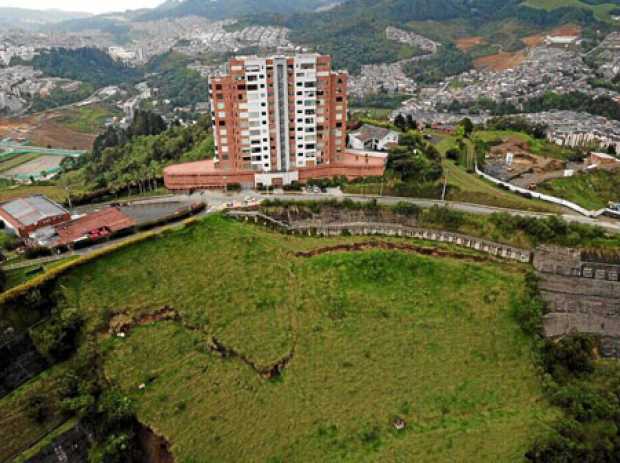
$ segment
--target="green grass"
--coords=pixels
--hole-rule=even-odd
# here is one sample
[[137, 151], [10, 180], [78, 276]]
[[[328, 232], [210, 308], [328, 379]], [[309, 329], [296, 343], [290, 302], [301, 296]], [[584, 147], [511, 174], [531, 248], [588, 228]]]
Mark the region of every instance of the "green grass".
[[[46, 264], [39, 264], [24, 268], [6, 271], [7, 283], [6, 281], [5, 290], [15, 287], [30, 280], [34, 277], [49, 270], [51, 270], [58, 266], [79, 258], [77, 257], [69, 257]], [[36, 269], [42, 269], [39, 271]]]
[[74, 109], [58, 118], [58, 122], [64, 126], [83, 133], [98, 133], [103, 129], [107, 118], [122, 114], [115, 108], [99, 105], [92, 106], [85, 106], [78, 109]]
[[15, 198], [40, 194], [44, 195], [53, 200], [61, 203], [65, 201], [67, 197], [65, 190], [59, 186], [51, 185], [47, 186], [31, 185], [15, 185], [13, 186], [8, 186], [0, 187], [0, 202], [8, 201]]
[[[212, 216], [195, 225], [125, 249], [85, 265], [58, 280], [58, 285], [70, 305], [78, 308], [88, 317], [87, 330], [100, 329], [101, 318], [106, 311], [148, 312], [168, 304], [178, 310], [183, 322], [162, 322], [137, 328], [125, 339], [107, 339], [104, 351], [106, 376], [136, 400], [139, 419], [170, 440], [177, 462], [228, 461], [394, 461], [441, 462], [464, 461], [523, 461], [523, 453], [558, 413], [544, 402], [529, 342], [511, 316], [511, 301], [523, 288], [523, 267], [516, 264], [478, 263], [383, 251], [323, 255], [307, 259], [295, 257], [294, 251], [370, 238], [304, 238], [284, 235]], [[207, 350], [208, 337], [214, 336], [258, 365], [268, 365], [294, 350], [293, 358], [280, 380], [265, 380], [237, 358], [223, 359]], [[404, 432], [394, 432], [390, 421], [398, 415], [409, 424]]]
[[610, 14], [613, 10], [618, 8], [618, 4], [611, 3], [604, 3], [597, 5], [592, 5], [580, 0], [526, 0], [524, 5], [534, 8], [543, 9], [547, 11], [551, 11], [559, 8], [570, 7], [580, 8], [593, 11], [595, 17], [602, 21], [609, 22], [613, 22]]
[[[501, 189], [469, 172], [461, 165], [455, 164], [452, 160], [444, 159], [443, 164], [445, 174], [449, 184], [457, 189], [448, 195], [447, 199], [451, 200], [475, 203], [498, 207], [547, 212], [557, 212], [559, 208], [539, 201], [527, 199]], [[442, 139], [436, 145], [437, 149], [445, 156], [446, 151], [456, 145], [456, 137], [442, 135]], [[476, 132], [475, 135], [485, 139], [490, 136], [490, 132]], [[471, 145], [469, 159], [473, 156]]]
[[[58, 380], [63, 370], [63, 366], [57, 366], [46, 371], [0, 400], [0, 461], [11, 461], [10, 458], [15, 457], [39, 441], [65, 421], [59, 410], [60, 405], [57, 391], [59, 387]], [[28, 416], [29, 399], [36, 396], [44, 398], [49, 411], [47, 419], [40, 423]]]
[[351, 110], [352, 114], [358, 113], [362, 113], [365, 118], [377, 120], [382, 121], [388, 121], [393, 110], [388, 108], [362, 107], [352, 107]]
[[613, 172], [602, 170], [596, 170], [596, 171], [584, 173], [579, 173], [572, 177], [561, 178], [550, 180], [538, 185], [538, 190], [545, 193], [566, 199], [590, 210], [600, 209], [608, 206], [609, 201], [620, 202], [620, 169]]

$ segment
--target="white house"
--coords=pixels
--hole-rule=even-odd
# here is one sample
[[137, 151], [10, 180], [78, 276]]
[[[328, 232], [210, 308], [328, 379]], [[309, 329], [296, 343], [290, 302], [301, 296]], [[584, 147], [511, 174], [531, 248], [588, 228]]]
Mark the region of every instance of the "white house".
[[382, 151], [387, 151], [393, 146], [397, 145], [399, 141], [399, 134], [392, 130], [366, 124], [356, 131], [349, 133], [349, 144], [352, 149], [359, 150]]

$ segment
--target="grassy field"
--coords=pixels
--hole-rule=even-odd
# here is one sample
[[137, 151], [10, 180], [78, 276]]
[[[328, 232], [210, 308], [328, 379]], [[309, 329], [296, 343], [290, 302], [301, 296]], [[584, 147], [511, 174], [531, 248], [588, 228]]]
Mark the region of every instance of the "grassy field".
[[393, 111], [393, 109], [385, 108], [363, 107], [355, 107], [351, 108], [351, 114], [361, 113], [364, 117], [377, 120], [385, 121], [389, 120], [390, 115]]
[[20, 197], [40, 194], [44, 195], [53, 200], [61, 203], [65, 201], [67, 197], [67, 195], [64, 189], [58, 186], [52, 185], [47, 186], [29, 185], [16, 185], [12, 186], [0, 186], [0, 202], [1, 202]]
[[57, 122], [67, 128], [84, 133], [98, 133], [103, 129], [108, 118], [122, 114], [119, 110], [105, 106], [97, 105], [86, 106], [76, 109], [74, 109], [58, 118]]
[[616, 202], [620, 202], [620, 169], [613, 172], [598, 170], [596, 171], [583, 174], [578, 174], [572, 177], [560, 178], [551, 180], [538, 185], [538, 190], [542, 192], [569, 200], [591, 210], [605, 208], [610, 201]]
[[[524, 267], [514, 264], [433, 258], [401, 252], [371, 251], [356, 253], [329, 253], [310, 258], [295, 257], [294, 252], [369, 238], [304, 238], [283, 235], [212, 216], [195, 225], [125, 249], [88, 264], [61, 278], [58, 284], [69, 304], [88, 316], [87, 329], [98, 330], [109, 312], [146, 313], [168, 304], [181, 314], [181, 322], [160, 322], [135, 328], [126, 339], [110, 338], [105, 341], [105, 375], [136, 400], [139, 419], [169, 440], [177, 462], [232, 461], [288, 462], [303, 461], [403, 461], [431, 462], [476, 461], [518, 462], [534, 438], [546, 432], [546, 424], [558, 414], [544, 402], [529, 343], [511, 316], [512, 300], [522, 289]], [[289, 355], [291, 359], [281, 378], [266, 380], [249, 365], [267, 366]], [[206, 347], [212, 336], [244, 357], [221, 358]], [[396, 416], [408, 422], [405, 431], [395, 431], [391, 423]]]
[[15, 287], [29, 280], [35, 276], [45, 272], [73, 260], [77, 259], [79, 257], [75, 256], [73, 257], [69, 257], [42, 265], [40, 264], [20, 269], [10, 270], [6, 271], [7, 283], [6, 281], [5, 290]]
[[580, 0], [525, 0], [524, 5], [534, 8], [543, 9], [547, 11], [551, 11], [555, 9], [567, 7], [575, 7], [593, 11], [595, 17], [600, 20], [617, 24], [617, 22], [614, 22], [611, 17], [610, 12], [618, 8], [618, 5], [611, 2], [607, 3], [602, 3], [595, 6]]

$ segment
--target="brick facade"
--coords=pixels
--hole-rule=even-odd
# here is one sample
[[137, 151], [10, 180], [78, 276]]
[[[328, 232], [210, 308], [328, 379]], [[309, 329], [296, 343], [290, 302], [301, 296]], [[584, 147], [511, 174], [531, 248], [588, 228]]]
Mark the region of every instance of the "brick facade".
[[378, 162], [351, 161], [352, 155], [347, 149], [348, 74], [344, 71], [336, 72], [331, 69], [331, 57], [315, 54], [302, 54], [294, 56], [248, 57], [232, 58], [228, 64], [228, 74], [210, 79], [210, 98], [216, 154], [216, 159], [211, 163], [190, 163], [166, 169], [164, 176], [167, 189], [217, 188], [228, 183], [256, 184], [261, 182], [250, 178], [252, 174], [274, 174], [300, 171], [298, 176], [285, 175], [269, 177], [261, 176], [262, 182], [266, 178], [275, 185], [296, 179], [300, 181], [340, 175], [352, 177], [383, 175], [385, 156]]

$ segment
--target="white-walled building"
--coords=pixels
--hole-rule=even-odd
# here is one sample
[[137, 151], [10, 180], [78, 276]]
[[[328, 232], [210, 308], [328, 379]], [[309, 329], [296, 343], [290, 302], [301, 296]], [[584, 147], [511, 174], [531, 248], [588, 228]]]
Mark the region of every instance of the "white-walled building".
[[365, 124], [359, 129], [349, 134], [349, 144], [352, 149], [359, 150], [382, 151], [387, 151], [393, 146], [397, 145], [399, 141], [399, 134], [395, 131], [380, 127]]

